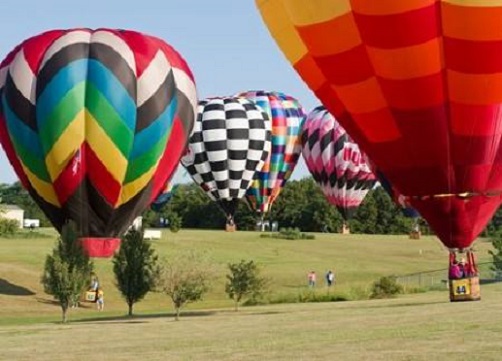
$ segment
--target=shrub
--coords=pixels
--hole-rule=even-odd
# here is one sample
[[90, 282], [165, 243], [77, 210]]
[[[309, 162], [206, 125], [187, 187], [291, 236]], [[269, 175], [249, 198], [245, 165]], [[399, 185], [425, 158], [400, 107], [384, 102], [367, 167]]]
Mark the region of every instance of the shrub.
[[280, 304], [303, 303], [308, 303], [331, 302], [339, 302], [349, 300], [345, 296], [334, 293], [318, 293], [311, 291], [306, 292], [300, 292], [297, 294], [283, 294], [269, 299], [269, 304]]
[[10, 236], [14, 235], [19, 228], [19, 224], [17, 220], [8, 219], [4, 218], [0, 218], [0, 236]]
[[370, 298], [374, 299], [387, 298], [391, 298], [400, 293], [403, 293], [403, 287], [397, 283], [397, 280], [395, 276], [385, 276], [387, 277], [382, 277], [377, 281], [373, 284], [371, 293]]
[[259, 236], [262, 238], [268, 238], [285, 239], [290, 240], [311, 239], [315, 239], [315, 235], [302, 233], [298, 228], [283, 228], [277, 233], [264, 233]]
[[170, 231], [174, 233], [178, 232], [181, 228], [182, 224], [182, 219], [177, 213], [173, 212], [172, 212], [168, 215], [169, 225]]

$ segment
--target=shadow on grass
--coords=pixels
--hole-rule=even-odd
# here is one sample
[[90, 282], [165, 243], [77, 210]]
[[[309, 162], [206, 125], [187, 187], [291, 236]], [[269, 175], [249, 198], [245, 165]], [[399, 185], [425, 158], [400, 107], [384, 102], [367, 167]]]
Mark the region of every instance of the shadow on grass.
[[32, 291], [24, 287], [13, 284], [6, 280], [2, 278], [0, 278], [0, 294], [12, 296], [29, 296], [34, 295], [36, 294]]
[[[443, 302], [443, 300], [439, 301], [421, 302], [405, 302], [391, 305], [387, 303], [385, 304], [363, 304], [357, 306], [359, 307], [356, 308], [363, 309], [387, 308], [391, 307], [394, 308], [402, 307], [419, 306], [428, 306], [436, 304], [441, 304], [450, 303], [448, 296], [447, 296]], [[388, 299], [371, 299], [368, 301], [386, 300], [390, 300]]]
[[[158, 319], [162, 318], [169, 319], [175, 319], [175, 313], [159, 313], [157, 314], [136, 315], [130, 316], [126, 315], [85, 318], [72, 321], [72, 323], [100, 322], [113, 323], [119, 323], [138, 324], [145, 323], [151, 319]], [[194, 317], [200, 317], [211, 316], [217, 313], [214, 311], [192, 311], [188, 312], [181, 312], [180, 319]]]
[[502, 280], [498, 279], [480, 279], [480, 284], [483, 285], [489, 284], [498, 283], [502, 282]]
[[[37, 302], [54, 306], [60, 307], [60, 303], [57, 301], [53, 299], [41, 298], [42, 297], [37, 297], [35, 298]], [[89, 309], [94, 308], [96, 307], [94, 303], [86, 302], [79, 302], [79, 304], [77, 308]], [[76, 307], [71, 307], [71, 309], [75, 308]]]

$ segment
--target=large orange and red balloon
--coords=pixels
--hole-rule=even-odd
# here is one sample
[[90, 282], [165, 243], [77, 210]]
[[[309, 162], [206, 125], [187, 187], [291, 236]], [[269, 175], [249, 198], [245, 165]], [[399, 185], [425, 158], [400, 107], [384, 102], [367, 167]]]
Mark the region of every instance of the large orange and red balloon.
[[193, 77], [186, 63], [176, 51], [162, 40], [133, 31], [102, 29], [73, 29], [49, 31], [26, 40], [15, 48], [0, 65], [0, 141], [21, 182], [59, 231], [68, 220], [75, 221], [85, 247], [91, 256], [111, 256], [118, 243], [117, 237], [124, 233], [132, 222], [155, 198], [172, 175], [187, 143], [194, 121], [196, 102], [196, 95]]
[[500, 146], [502, 135], [502, 28], [500, 24], [502, 5], [496, 1], [418, 0], [377, 1], [373, 0], [257, 0], [258, 7], [270, 31], [293, 66], [317, 96], [398, 190], [411, 199], [411, 203], [429, 223], [445, 245], [451, 248], [467, 248], [483, 229], [501, 203], [502, 181], [502, 153]]

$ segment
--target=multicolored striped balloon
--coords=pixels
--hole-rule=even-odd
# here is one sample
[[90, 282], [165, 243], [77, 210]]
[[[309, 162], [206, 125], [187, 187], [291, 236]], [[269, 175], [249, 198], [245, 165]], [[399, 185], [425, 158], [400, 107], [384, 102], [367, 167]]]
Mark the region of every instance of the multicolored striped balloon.
[[493, 0], [304, 0], [255, 0], [268, 28], [290, 62], [316, 95], [397, 189], [410, 198], [412, 204], [428, 222], [445, 245], [451, 248], [468, 248], [484, 228], [502, 201], [502, 120], [500, 113], [502, 106], [502, 29], [500, 25], [502, 2]]
[[186, 63], [176, 51], [160, 39], [132, 31], [104, 29], [72, 29], [49, 31], [26, 40], [15, 48], [0, 65], [0, 141], [21, 182], [59, 231], [68, 220], [75, 221], [86, 249], [91, 256], [110, 256], [117, 245], [117, 238], [125, 232], [134, 219], [149, 205], [171, 177], [186, 146], [193, 125], [197, 100], [193, 77]]
[[305, 113], [303, 108], [297, 99], [279, 92], [253, 91], [249, 91], [238, 94], [238, 96], [246, 98], [254, 102], [267, 113], [272, 122], [272, 149], [270, 154], [262, 169], [257, 175], [246, 195], [249, 202], [256, 211], [263, 214], [269, 211], [270, 207], [278, 196], [282, 188], [290, 177], [296, 165], [301, 152], [301, 144], [300, 133], [305, 117]]
[[331, 204], [335, 205], [345, 221], [350, 220], [366, 196], [368, 192], [376, 183], [376, 179], [374, 175], [366, 161], [366, 157], [360, 150], [358, 146], [350, 137], [345, 130], [325, 108], [321, 106], [309, 113], [302, 131], [302, 154], [310, 172]]

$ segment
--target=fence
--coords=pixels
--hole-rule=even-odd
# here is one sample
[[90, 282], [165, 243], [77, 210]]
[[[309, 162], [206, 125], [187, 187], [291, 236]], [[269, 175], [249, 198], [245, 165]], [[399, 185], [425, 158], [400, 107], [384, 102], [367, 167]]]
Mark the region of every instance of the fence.
[[[439, 269], [430, 271], [410, 274], [397, 276], [397, 282], [405, 287], [434, 288], [447, 287], [448, 273], [448, 269]], [[498, 268], [494, 271], [496, 263], [492, 262], [485, 262], [477, 264], [481, 283], [502, 282], [502, 264], [497, 264]]]

